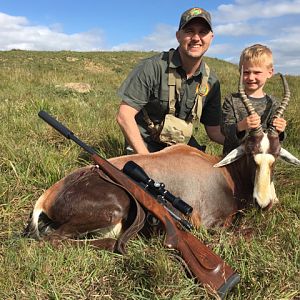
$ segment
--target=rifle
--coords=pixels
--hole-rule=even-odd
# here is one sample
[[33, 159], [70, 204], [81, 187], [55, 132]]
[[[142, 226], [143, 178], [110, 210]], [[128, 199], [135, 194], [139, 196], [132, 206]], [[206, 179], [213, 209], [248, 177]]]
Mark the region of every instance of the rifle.
[[[128, 161], [123, 167], [122, 171], [137, 183], [145, 190], [155, 197], [160, 204], [164, 206], [164, 207], [175, 220], [185, 229], [190, 231], [193, 230], [193, 225], [187, 220], [182, 218], [172, 209], [166, 204], [169, 203], [176, 209], [185, 215], [190, 215], [194, 209], [190, 205], [185, 202], [180, 198], [175, 196], [165, 189], [165, 185], [163, 183], [157, 182], [150, 178], [146, 173], [139, 165], [132, 161]], [[153, 215], [153, 217], [157, 220]]]
[[176, 249], [181, 255], [190, 270], [199, 282], [208, 287], [210, 291], [217, 293], [223, 299], [229, 291], [239, 282], [240, 278], [239, 274], [232, 270], [230, 266], [225, 263], [222, 259], [206, 246], [192, 234], [179, 228], [170, 214], [150, 193], [145, 190], [131, 178], [106, 160], [98, 155], [96, 151], [87, 145], [74, 135], [75, 134], [43, 110], [37, 113], [42, 119], [68, 139], [72, 140], [90, 154], [92, 159], [104, 173], [117, 183], [125, 187], [137, 200], [141, 205], [158, 219], [163, 225], [165, 232], [165, 238], [164, 243], [166, 247]]

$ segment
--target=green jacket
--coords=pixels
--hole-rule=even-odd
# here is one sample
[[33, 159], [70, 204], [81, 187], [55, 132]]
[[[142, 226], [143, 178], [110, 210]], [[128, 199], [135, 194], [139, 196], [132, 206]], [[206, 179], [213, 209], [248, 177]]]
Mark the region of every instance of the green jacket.
[[[152, 144], [158, 144], [153, 141], [147, 130], [147, 125], [143, 118], [143, 114], [141, 110], [144, 106], [150, 118], [156, 124], [161, 123], [168, 112], [169, 97], [168, 88], [168, 60], [169, 52], [163, 52], [154, 56], [141, 61], [132, 71], [125, 80], [121, 86], [118, 93], [122, 100], [139, 111], [136, 117], [136, 121], [139, 127], [142, 136], [147, 145]], [[187, 79], [184, 71], [181, 66], [181, 62], [178, 50], [176, 48], [170, 65], [177, 68], [177, 72], [181, 75], [182, 81], [180, 95], [176, 105], [176, 116], [182, 119], [188, 118], [194, 105], [196, 88], [202, 78], [202, 73], [205, 72], [204, 64], [201, 64], [199, 69], [192, 78]], [[203, 99], [203, 108], [200, 120], [202, 124], [213, 126], [220, 125], [221, 115], [221, 102], [220, 85], [216, 76], [211, 71], [208, 82], [210, 88], [208, 94]]]

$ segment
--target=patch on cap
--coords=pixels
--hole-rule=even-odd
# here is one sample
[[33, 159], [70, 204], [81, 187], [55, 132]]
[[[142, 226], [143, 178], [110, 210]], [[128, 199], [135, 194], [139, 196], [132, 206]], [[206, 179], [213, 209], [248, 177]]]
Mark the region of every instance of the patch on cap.
[[192, 9], [188, 12], [188, 16], [194, 16], [198, 15], [202, 13], [202, 10], [199, 8], [194, 8]]

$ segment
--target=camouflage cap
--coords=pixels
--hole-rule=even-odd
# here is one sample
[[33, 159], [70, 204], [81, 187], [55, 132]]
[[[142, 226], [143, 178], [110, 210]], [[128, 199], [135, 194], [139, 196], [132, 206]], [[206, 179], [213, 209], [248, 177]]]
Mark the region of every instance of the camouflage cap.
[[208, 24], [211, 30], [212, 30], [212, 26], [210, 13], [205, 10], [201, 8], [196, 8], [198, 7], [189, 9], [182, 14], [181, 17], [179, 25], [179, 30], [180, 30], [189, 22], [193, 19], [196, 18], [201, 18], [205, 20]]

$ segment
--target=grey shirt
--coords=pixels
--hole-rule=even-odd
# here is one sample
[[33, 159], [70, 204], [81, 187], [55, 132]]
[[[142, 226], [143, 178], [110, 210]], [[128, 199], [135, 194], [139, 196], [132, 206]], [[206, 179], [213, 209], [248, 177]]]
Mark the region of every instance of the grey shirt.
[[[240, 132], [237, 131], [237, 123], [244, 119], [248, 114], [246, 108], [241, 99], [238, 93], [233, 93], [225, 98], [222, 109], [222, 119], [221, 130], [225, 138], [223, 150], [223, 154], [228, 154], [232, 150], [239, 146], [245, 139], [248, 136], [248, 132], [244, 131]], [[270, 125], [272, 121], [272, 117], [278, 105], [276, 99], [269, 95], [267, 95], [261, 98], [256, 98], [248, 97], [254, 108], [256, 112], [261, 118], [261, 123], [264, 130]], [[281, 135], [279, 139], [283, 139], [283, 135]]]
[[[125, 103], [138, 110], [139, 112], [136, 116], [136, 121], [139, 127], [142, 136], [146, 144], [158, 144], [152, 140], [147, 130], [147, 125], [143, 118], [143, 114], [141, 110], [144, 106], [150, 118], [156, 124], [161, 123], [168, 112], [169, 99], [168, 83], [169, 51], [163, 52], [154, 56], [141, 61], [128, 76], [122, 84], [119, 90], [119, 95]], [[203, 62], [194, 75], [188, 79], [185, 72], [182, 67], [178, 49], [176, 49], [170, 63], [170, 67], [176, 68], [182, 79], [180, 94], [176, 104], [176, 116], [182, 119], [187, 119], [190, 115], [194, 105], [196, 88], [201, 82], [205, 69]], [[216, 76], [211, 72], [208, 80], [209, 90], [208, 94], [203, 99], [203, 108], [200, 122], [206, 125], [213, 126], [220, 125], [221, 117], [221, 102], [220, 85]]]

